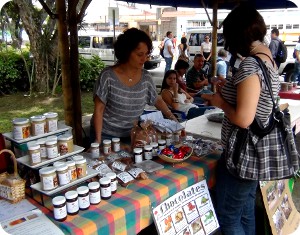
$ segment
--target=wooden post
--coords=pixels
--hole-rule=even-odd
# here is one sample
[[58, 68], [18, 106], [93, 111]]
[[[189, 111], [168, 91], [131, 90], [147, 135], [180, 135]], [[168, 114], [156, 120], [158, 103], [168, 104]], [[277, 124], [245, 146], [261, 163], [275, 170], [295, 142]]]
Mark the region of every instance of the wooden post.
[[[217, 19], [218, 5], [218, 0], [213, 0], [213, 20], [212, 43], [212, 54], [211, 58], [212, 70], [212, 76], [216, 76], [216, 66], [217, 48], [217, 33], [218, 23]], [[215, 88], [216, 87], [212, 86], [212, 91], [215, 92]]]

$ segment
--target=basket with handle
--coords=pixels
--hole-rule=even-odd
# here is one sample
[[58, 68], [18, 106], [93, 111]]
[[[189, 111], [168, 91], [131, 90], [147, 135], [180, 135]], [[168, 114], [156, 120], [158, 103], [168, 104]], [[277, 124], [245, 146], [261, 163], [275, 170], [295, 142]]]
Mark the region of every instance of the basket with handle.
[[14, 167], [14, 173], [10, 174], [6, 172], [0, 174], [0, 197], [1, 197], [8, 200], [13, 203], [16, 203], [20, 201], [25, 198], [25, 183], [26, 181], [19, 176], [17, 166], [17, 162], [14, 154], [11, 150], [5, 149], [4, 149], [0, 151], [0, 155], [6, 152], [10, 154], [13, 161]]

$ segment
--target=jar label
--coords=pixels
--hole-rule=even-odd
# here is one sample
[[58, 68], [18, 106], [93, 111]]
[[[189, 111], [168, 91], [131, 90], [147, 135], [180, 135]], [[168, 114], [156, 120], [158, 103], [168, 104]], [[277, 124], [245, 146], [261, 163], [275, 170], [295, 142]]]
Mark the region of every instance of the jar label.
[[40, 152], [41, 158], [47, 158], [47, 154], [46, 147], [45, 146], [41, 146], [40, 148]]
[[109, 145], [110, 146], [105, 146], [104, 144], [103, 149], [104, 154], [106, 154], [106, 155], [111, 153], [111, 146]]
[[152, 158], [152, 150], [148, 151], [146, 151], [144, 152], [145, 160], [151, 160]]
[[59, 183], [60, 186], [65, 185], [71, 182], [70, 181], [70, 180], [68, 172], [64, 172], [66, 173], [58, 173]]
[[36, 123], [32, 125], [33, 127], [33, 131], [34, 135], [43, 135], [45, 132], [45, 122], [41, 122], [43, 123]]
[[89, 195], [90, 203], [94, 204], [98, 204], [101, 200], [100, 194], [100, 190], [96, 191], [98, 192], [90, 192]]
[[65, 155], [66, 154], [69, 152], [68, 148], [68, 144], [66, 143], [60, 143], [59, 146], [59, 152], [61, 155]]
[[79, 205], [80, 208], [83, 209], [84, 209], [90, 206], [89, 196], [88, 195], [83, 197], [78, 197]]
[[47, 155], [49, 159], [56, 158], [58, 155], [58, 151], [57, 146], [53, 146], [55, 147], [47, 147]]
[[104, 198], [109, 197], [111, 196], [111, 188], [109, 187], [101, 187], [100, 189], [101, 193], [101, 197], [106, 197]]
[[115, 180], [111, 182], [111, 191], [113, 192], [117, 190], [117, 180]]
[[30, 130], [29, 126], [14, 126], [13, 129], [13, 133], [14, 139], [21, 140], [29, 137], [30, 135]]
[[142, 154], [135, 154], [135, 163], [139, 163], [143, 161]]
[[32, 164], [36, 164], [41, 162], [41, 156], [40, 152], [35, 152], [37, 153], [33, 153], [32, 152], [31, 157]]
[[99, 157], [100, 153], [99, 155], [99, 148], [92, 148], [91, 151], [92, 157]]
[[80, 178], [81, 178], [87, 175], [86, 169], [86, 165], [82, 165], [84, 166], [76, 166], [77, 173], [77, 177]]
[[70, 180], [72, 181], [77, 179], [77, 174], [76, 167], [73, 168], [75, 169], [72, 169], [68, 170]]
[[158, 156], [158, 152], [156, 151], [158, 151], [158, 147], [154, 148], [152, 150], [152, 156]]
[[73, 202], [67, 202], [67, 205], [66, 203], [68, 213], [74, 213], [78, 211], [79, 209], [79, 207], [78, 200], [77, 200]]
[[58, 220], [58, 219], [62, 219], [66, 217], [67, 215], [67, 211], [66, 206], [62, 206], [64, 207], [56, 208], [55, 207], [53, 208], [54, 218]]
[[159, 147], [159, 150], [164, 150], [162, 149], [166, 148], [166, 145], [159, 145], [158, 149]]
[[57, 119], [53, 120], [47, 120], [48, 126], [48, 132], [52, 132], [57, 130], [58, 129], [57, 126]]
[[166, 136], [166, 145], [171, 145], [172, 143], [172, 135], [168, 136]]
[[121, 143], [117, 142], [113, 144], [113, 151], [115, 152], [119, 152], [120, 150], [120, 144]]
[[51, 190], [57, 187], [58, 185], [56, 174], [54, 175], [56, 176], [52, 176], [42, 177], [42, 179], [43, 189], [46, 190]]

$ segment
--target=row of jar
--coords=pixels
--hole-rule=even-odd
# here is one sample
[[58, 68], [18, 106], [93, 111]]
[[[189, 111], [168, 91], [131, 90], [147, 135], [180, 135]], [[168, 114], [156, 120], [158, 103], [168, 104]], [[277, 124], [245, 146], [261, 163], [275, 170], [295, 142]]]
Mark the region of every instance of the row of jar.
[[98, 182], [91, 182], [86, 186], [81, 186], [74, 190], [66, 192], [64, 196], [57, 196], [52, 199], [53, 209], [54, 218], [58, 221], [64, 221], [67, 217], [67, 215], [74, 215], [78, 214], [79, 210], [85, 210], [89, 209], [90, 205], [96, 205], [100, 203], [101, 199], [106, 200], [112, 197], [110, 196], [117, 192], [117, 182], [115, 173], [111, 172], [112, 173], [107, 173], [106, 177], [101, 178]]
[[47, 159], [52, 159], [57, 157], [61, 155], [64, 155], [68, 153], [72, 153], [74, 151], [74, 147], [73, 138], [72, 134], [67, 133], [56, 137], [58, 136], [50, 136], [46, 138], [42, 138], [35, 141], [31, 141], [27, 143], [27, 146], [31, 165], [36, 165]]
[[54, 112], [49, 112], [47, 113], [42, 114], [44, 115], [39, 115], [30, 117], [30, 119], [26, 118], [16, 118], [12, 120], [13, 126], [12, 135], [13, 133], [13, 138], [16, 140], [22, 140], [27, 138], [31, 136], [37, 136], [52, 132], [57, 131], [58, 127], [58, 114]]
[[[110, 139], [104, 139], [103, 142], [103, 153], [104, 155], [108, 155], [112, 153], [113, 152], [117, 153], [118, 152], [119, 152], [121, 148], [120, 143], [120, 138], [114, 138]], [[92, 155], [92, 157], [99, 157], [100, 153], [100, 144], [98, 143], [91, 143], [91, 146], [90, 151]]]
[[52, 190], [58, 187], [58, 186], [62, 186], [67, 184], [77, 179], [84, 178], [87, 174], [87, 165], [86, 160], [83, 156], [79, 155], [77, 155], [72, 157], [73, 160], [64, 162], [60, 161], [54, 163], [52, 167], [45, 167], [40, 169], [39, 171], [40, 179], [42, 187], [42, 190], [47, 191]]

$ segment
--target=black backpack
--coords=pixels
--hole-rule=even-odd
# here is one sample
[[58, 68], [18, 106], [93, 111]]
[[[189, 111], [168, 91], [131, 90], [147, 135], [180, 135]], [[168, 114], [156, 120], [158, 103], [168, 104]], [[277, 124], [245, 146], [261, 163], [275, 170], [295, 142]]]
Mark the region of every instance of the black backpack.
[[160, 48], [160, 54], [163, 59], [164, 57], [164, 52], [163, 54], [165, 43], [169, 40], [171, 39], [167, 39], [163, 44], [162, 48]]
[[278, 49], [277, 53], [276, 58], [275, 60], [280, 63], [284, 63], [286, 61], [287, 57], [287, 49], [286, 45], [282, 41], [278, 39], [279, 42]]
[[297, 55], [296, 57], [296, 49], [294, 49], [293, 55], [293, 59], [294, 57], [296, 60]]

